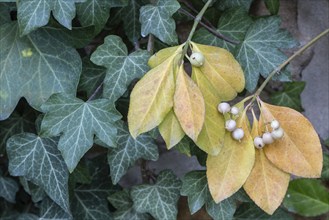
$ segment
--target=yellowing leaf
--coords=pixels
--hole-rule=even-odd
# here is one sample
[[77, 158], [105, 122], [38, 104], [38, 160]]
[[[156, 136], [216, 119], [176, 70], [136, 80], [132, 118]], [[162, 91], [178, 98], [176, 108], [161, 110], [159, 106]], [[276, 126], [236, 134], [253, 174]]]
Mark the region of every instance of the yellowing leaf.
[[244, 131], [245, 135], [241, 141], [241, 142], [233, 139], [230, 132], [226, 132], [225, 136], [224, 145], [220, 153], [216, 156], [208, 155], [207, 162], [207, 176], [209, 188], [211, 194], [216, 203], [217, 203], [227, 198], [233, 194], [241, 188], [245, 182], [251, 171], [254, 163], [255, 157], [255, 152], [253, 144], [253, 141], [248, 129], [248, 121], [245, 110], [240, 117], [237, 122], [238, 127], [241, 127]]
[[[243, 72], [241, 67], [232, 54], [228, 51], [224, 49], [217, 47], [191, 43], [193, 47], [192, 50], [203, 54], [205, 58], [204, 64], [198, 69], [202, 72], [217, 91], [218, 94], [222, 100], [230, 100], [234, 98], [237, 94], [237, 92], [241, 92], [244, 88], [245, 84], [245, 80]], [[193, 66], [193, 68], [199, 68], [194, 66]]]
[[225, 130], [224, 125], [224, 119], [223, 115], [218, 112], [217, 106], [220, 102], [220, 98], [217, 93], [215, 89], [203, 74], [199, 68], [192, 68], [192, 78], [196, 83], [200, 89], [203, 95], [205, 103], [205, 120], [204, 125], [200, 133], [196, 142], [195, 142], [198, 146], [201, 149], [207, 153], [215, 156], [219, 153], [223, 145], [224, 141]]
[[[275, 210], [279, 207], [286, 193], [289, 183], [290, 175], [282, 171], [273, 165], [266, 157], [264, 153], [263, 149], [256, 149], [255, 158], [255, 163], [253, 168], [248, 178], [243, 187], [246, 192], [253, 201], [262, 209], [269, 214], [273, 214]], [[260, 136], [258, 132], [258, 123], [256, 118], [254, 116], [252, 132], [252, 137]]]
[[177, 75], [176, 84], [176, 88], [174, 98], [174, 111], [181, 126], [184, 131], [192, 140], [196, 141], [204, 123], [205, 113], [205, 105], [203, 97], [201, 91], [191, 78], [187, 75], [182, 65], [181, 65]]
[[160, 124], [173, 106], [173, 99], [175, 88], [174, 73], [176, 69], [174, 65], [175, 58], [181, 56], [181, 46], [169, 56], [163, 60], [163, 62], [152, 69], [136, 84], [131, 94], [130, 104], [129, 108], [128, 117], [129, 130], [132, 136], [135, 138], [142, 133], [150, 130]]
[[163, 121], [159, 126], [159, 131], [162, 137], [165, 141], [168, 150], [169, 149], [170, 149], [178, 143], [179, 143], [184, 136], [185, 134], [181, 127], [177, 118], [172, 109], [167, 115]]
[[181, 50], [184, 45], [184, 44], [181, 45], [173, 47], [166, 48], [161, 50], [156, 53], [149, 59], [148, 64], [151, 68], [153, 68], [164, 62], [164, 61], [170, 57], [174, 54]]
[[282, 139], [277, 140], [272, 144], [268, 145], [264, 150], [267, 157], [273, 164], [284, 171], [298, 176], [307, 177], [321, 177], [322, 164], [323, 160], [321, 146], [319, 138], [311, 123], [300, 113], [292, 109], [285, 107], [276, 106], [261, 102], [262, 122], [270, 122], [275, 119], [278, 120], [284, 131], [284, 135]]

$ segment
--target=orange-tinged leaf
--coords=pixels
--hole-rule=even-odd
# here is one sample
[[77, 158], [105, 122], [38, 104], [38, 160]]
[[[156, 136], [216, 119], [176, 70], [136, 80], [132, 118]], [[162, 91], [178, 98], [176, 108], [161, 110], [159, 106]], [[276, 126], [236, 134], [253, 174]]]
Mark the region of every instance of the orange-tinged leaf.
[[176, 57], [181, 56], [181, 49], [178, 48], [172, 55], [163, 61], [163, 62], [152, 69], [136, 84], [131, 94], [128, 116], [129, 131], [134, 138], [135, 138], [142, 133], [150, 130], [160, 124], [173, 106], [173, 98], [175, 90], [175, 82], [174, 78], [175, 67], [174, 62]]
[[290, 108], [271, 105], [263, 102], [261, 102], [261, 115], [262, 119], [261, 122], [270, 122], [275, 119], [278, 120], [284, 131], [283, 139], [275, 140], [273, 144], [268, 145], [264, 150], [267, 158], [275, 165], [279, 168], [288, 173], [303, 177], [320, 177], [321, 175], [322, 165], [323, 159], [321, 146], [319, 138], [311, 123], [300, 113]]
[[[289, 174], [282, 171], [273, 165], [266, 157], [264, 153], [263, 149], [256, 149], [255, 156], [255, 163], [253, 168], [248, 178], [243, 187], [246, 192], [253, 201], [262, 209], [267, 213], [271, 215], [280, 205], [286, 193], [289, 184], [290, 176]], [[258, 132], [258, 123], [256, 117], [254, 116], [253, 126], [252, 131], [252, 137], [261, 136]]]
[[223, 115], [218, 112], [217, 107], [218, 103], [220, 103], [220, 98], [215, 90], [207, 79], [200, 70], [199, 68], [192, 68], [192, 78], [196, 83], [200, 89], [203, 95], [205, 103], [205, 120], [204, 125], [200, 133], [196, 142], [197, 146], [204, 151], [209, 154], [214, 155], [218, 155], [223, 145], [224, 141], [225, 130], [224, 125], [224, 119]]
[[185, 134], [181, 127], [177, 118], [172, 109], [167, 115], [163, 121], [159, 126], [159, 131], [166, 144], [167, 148], [167, 149], [171, 149], [173, 147], [178, 143], [179, 143], [184, 136]]
[[244, 131], [245, 135], [241, 141], [241, 142], [233, 139], [230, 132], [225, 133], [224, 145], [220, 153], [216, 156], [208, 155], [207, 162], [207, 176], [209, 188], [211, 194], [216, 203], [217, 203], [227, 198], [232, 195], [242, 187], [250, 173], [252, 169], [254, 163], [255, 157], [255, 150], [253, 144], [252, 138], [249, 132], [248, 127], [248, 121], [245, 110], [240, 117], [237, 122], [238, 127], [241, 127]]
[[204, 123], [205, 113], [205, 105], [203, 97], [201, 91], [191, 78], [187, 75], [182, 65], [181, 65], [178, 72], [176, 82], [176, 88], [174, 98], [174, 111], [181, 126], [184, 131], [192, 140], [196, 141]]
[[203, 54], [205, 58], [205, 62], [201, 67], [197, 67], [193, 66], [192, 68], [199, 68], [200, 70], [217, 90], [221, 100], [230, 100], [234, 98], [237, 94], [237, 92], [241, 92], [244, 88], [245, 84], [245, 80], [242, 68], [231, 53], [224, 49], [217, 47], [198, 44], [192, 42], [192, 50]]

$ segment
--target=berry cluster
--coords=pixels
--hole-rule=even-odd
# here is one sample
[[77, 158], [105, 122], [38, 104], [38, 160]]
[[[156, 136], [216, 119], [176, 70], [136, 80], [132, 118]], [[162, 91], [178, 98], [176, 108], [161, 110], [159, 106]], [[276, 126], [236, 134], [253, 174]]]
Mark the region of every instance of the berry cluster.
[[[226, 120], [225, 125], [226, 130], [232, 132], [232, 137], [236, 140], [240, 141], [244, 136], [244, 132], [242, 128], [237, 128], [237, 124], [235, 120], [230, 117], [232, 119]], [[233, 116], [235, 117], [239, 115], [239, 110], [238, 108], [234, 106], [231, 108], [232, 107], [228, 104], [229, 103], [223, 102], [218, 105], [218, 111], [223, 114], [230, 113], [232, 117]]]
[[276, 120], [271, 121], [271, 125], [272, 131], [263, 133], [262, 137], [259, 136], [254, 138], [254, 145], [255, 147], [260, 149], [264, 147], [267, 144], [272, 144], [274, 141], [275, 140], [281, 139], [283, 137], [284, 133], [283, 129], [280, 127], [280, 123]]

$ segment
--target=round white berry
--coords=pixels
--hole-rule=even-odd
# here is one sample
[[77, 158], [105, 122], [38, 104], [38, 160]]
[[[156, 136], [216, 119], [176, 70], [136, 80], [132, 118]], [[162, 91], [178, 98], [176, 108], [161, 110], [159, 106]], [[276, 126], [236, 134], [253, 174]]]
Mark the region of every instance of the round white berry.
[[284, 133], [283, 129], [280, 127], [277, 129], [272, 131], [271, 134], [272, 138], [275, 139], [281, 139], [283, 137]]
[[230, 114], [237, 115], [238, 115], [239, 111], [239, 109], [238, 108], [234, 106], [235, 107], [232, 107], [230, 112], [232, 113]]
[[273, 120], [271, 123], [271, 125], [272, 129], [276, 130], [276, 129], [280, 128], [280, 124], [277, 120]]
[[198, 67], [202, 66], [204, 63], [205, 59], [202, 53], [198, 52], [193, 52], [190, 57], [190, 59], [189, 59], [192, 65]]
[[244, 137], [244, 133], [243, 129], [239, 128], [235, 129], [232, 133], [232, 137], [236, 140], [240, 140], [239, 141]]
[[256, 148], [260, 148], [259, 149], [264, 147], [265, 145], [265, 143], [264, 143], [262, 138], [260, 137], [255, 137], [254, 140], [254, 145]]
[[225, 122], [225, 126], [226, 130], [231, 131], [233, 131], [236, 127], [236, 121], [231, 119], [230, 119]]
[[262, 136], [262, 137], [264, 144], [272, 144], [274, 141], [273, 136], [272, 138], [271, 133], [267, 132], [265, 132]]
[[228, 103], [224, 102], [223, 102], [219, 104], [218, 107], [218, 111], [223, 114], [224, 114], [230, 111], [230, 105]]

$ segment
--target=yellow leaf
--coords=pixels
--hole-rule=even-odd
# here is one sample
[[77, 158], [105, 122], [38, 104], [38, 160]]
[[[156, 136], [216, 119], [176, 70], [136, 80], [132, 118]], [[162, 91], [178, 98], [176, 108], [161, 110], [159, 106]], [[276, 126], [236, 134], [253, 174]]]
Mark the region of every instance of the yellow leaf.
[[[159, 51], [149, 58], [148, 65], [151, 67], [149, 68], [153, 68], [159, 65], [174, 54], [181, 50], [184, 45], [184, 44], [181, 45], [173, 47], [166, 48]], [[179, 56], [178, 58], [180, 58]]]
[[185, 134], [181, 127], [173, 110], [171, 110], [167, 115], [163, 121], [159, 126], [159, 131], [162, 137], [165, 141], [167, 148], [167, 149], [171, 149], [173, 147], [178, 143], [179, 143], [184, 136]]
[[[255, 163], [253, 168], [248, 178], [243, 187], [246, 192], [253, 201], [262, 209], [267, 213], [271, 215], [280, 205], [286, 193], [289, 183], [290, 175], [282, 171], [273, 165], [266, 157], [264, 153], [263, 149], [256, 149], [255, 158]], [[261, 136], [258, 132], [258, 123], [256, 117], [254, 116], [252, 132], [252, 137]]]
[[[271, 144], [265, 147], [264, 150], [267, 158], [275, 165], [279, 168], [288, 173], [303, 177], [320, 177], [321, 175], [322, 165], [323, 159], [321, 146], [319, 138], [311, 123], [300, 113], [290, 108], [271, 105], [263, 102], [261, 102], [261, 115], [262, 119], [261, 122], [267, 123], [275, 119], [279, 122], [284, 131], [284, 135], [282, 139], [276, 140]], [[263, 130], [266, 126], [262, 126]]]
[[207, 153], [215, 156], [219, 153], [223, 145], [224, 141], [225, 130], [224, 125], [224, 119], [223, 115], [218, 112], [217, 106], [220, 102], [220, 98], [215, 90], [207, 79], [200, 70], [199, 68], [192, 68], [192, 78], [196, 83], [200, 89], [203, 95], [205, 103], [205, 120], [204, 125], [200, 133], [196, 142], [195, 142], [198, 147]]
[[150, 130], [160, 124], [173, 106], [173, 98], [175, 90], [175, 82], [174, 77], [175, 67], [174, 62], [176, 57], [181, 57], [181, 46], [169, 56], [165, 59], [162, 59], [163, 62], [152, 69], [136, 84], [131, 94], [128, 116], [129, 131], [134, 138], [135, 138], [142, 133]]
[[243, 72], [241, 67], [230, 52], [224, 49], [217, 47], [198, 44], [192, 42], [192, 47], [193, 52], [199, 52], [203, 54], [205, 58], [205, 62], [201, 67], [197, 67], [193, 66], [192, 68], [199, 68], [216, 90], [222, 100], [230, 100], [234, 98], [237, 94], [237, 92], [241, 92], [244, 88], [245, 84], [245, 80]]
[[178, 72], [176, 82], [176, 88], [174, 98], [174, 111], [180, 124], [186, 135], [190, 137], [194, 141], [196, 141], [204, 123], [205, 113], [205, 105], [203, 97], [201, 91], [191, 78], [187, 75], [182, 65], [181, 65]]
[[216, 203], [217, 203], [231, 196], [242, 187], [250, 173], [252, 169], [254, 163], [255, 157], [255, 150], [253, 145], [253, 141], [248, 129], [248, 121], [245, 110], [242, 114], [237, 121], [237, 126], [243, 128], [245, 135], [241, 141], [241, 142], [233, 139], [230, 132], [226, 132], [224, 141], [224, 145], [220, 153], [216, 156], [208, 155], [207, 162], [207, 176], [209, 188], [211, 194]]

